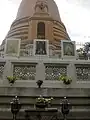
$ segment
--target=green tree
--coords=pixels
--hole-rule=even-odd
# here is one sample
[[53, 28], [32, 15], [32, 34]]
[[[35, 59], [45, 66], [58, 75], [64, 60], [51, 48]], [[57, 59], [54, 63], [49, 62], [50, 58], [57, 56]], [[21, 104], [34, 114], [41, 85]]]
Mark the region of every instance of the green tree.
[[84, 48], [79, 48], [78, 50], [77, 48], [77, 52], [79, 56], [82, 56], [84, 52]]

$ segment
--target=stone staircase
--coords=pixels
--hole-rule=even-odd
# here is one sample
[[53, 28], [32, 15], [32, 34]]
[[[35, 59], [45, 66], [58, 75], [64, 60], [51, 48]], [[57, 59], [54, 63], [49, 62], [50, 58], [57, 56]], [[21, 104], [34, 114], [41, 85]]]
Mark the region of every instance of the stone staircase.
[[22, 105], [21, 109], [17, 116], [17, 120], [25, 120], [25, 114], [24, 110], [27, 109], [34, 108], [35, 99], [41, 94], [46, 97], [53, 97], [54, 99], [51, 107], [56, 108], [58, 108], [59, 112], [59, 117], [57, 117], [61, 120], [63, 120], [63, 117], [60, 110], [60, 105], [61, 101], [65, 95], [68, 99], [70, 104], [70, 108], [71, 108], [70, 112], [67, 117], [67, 120], [90, 120], [90, 92], [89, 94], [90, 89], [89, 88], [87, 89], [85, 88], [81, 89], [69, 88], [65, 89], [57, 88], [28, 88], [12, 87], [3, 87], [1, 88], [0, 89], [0, 120], [12, 120], [12, 114], [10, 110], [10, 103], [15, 95], [17, 95], [19, 97], [21, 105]]

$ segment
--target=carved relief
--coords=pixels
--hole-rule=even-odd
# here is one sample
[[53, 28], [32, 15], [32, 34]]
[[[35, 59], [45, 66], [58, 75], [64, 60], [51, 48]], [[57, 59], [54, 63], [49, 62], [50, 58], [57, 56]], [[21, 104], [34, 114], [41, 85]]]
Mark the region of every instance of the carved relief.
[[42, 55], [46, 56], [49, 56], [49, 48], [48, 43], [49, 45], [48, 40], [39, 39], [35, 39], [34, 42], [34, 47], [33, 52], [35, 56], [44, 56]]
[[[47, 1], [39, 0], [41, 1], [37, 1], [35, 7], [35, 12], [48, 12], [48, 8]], [[39, 9], [38, 10], [38, 8], [39, 8]]]
[[6, 55], [13, 56], [19, 56], [20, 50], [20, 44], [21, 40], [20, 39], [12, 38], [8, 38], [10, 39], [6, 39], [6, 45], [5, 43], [6, 47], [5, 45], [5, 51], [4, 51]]
[[39, 7], [42, 11], [45, 7], [45, 5], [42, 1], [39, 6]]

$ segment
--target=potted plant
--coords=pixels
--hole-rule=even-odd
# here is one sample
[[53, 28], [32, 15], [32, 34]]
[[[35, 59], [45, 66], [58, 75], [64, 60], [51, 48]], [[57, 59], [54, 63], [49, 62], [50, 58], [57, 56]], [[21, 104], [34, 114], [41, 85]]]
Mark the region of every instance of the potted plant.
[[16, 80], [16, 76], [7, 76], [7, 78], [9, 82], [9, 83], [14, 84], [14, 83]]
[[36, 105], [35, 103], [37, 109], [38, 108], [43, 108], [48, 107], [51, 103], [53, 99], [52, 97], [50, 98], [44, 98], [44, 97], [40, 95], [37, 99], [36, 97]]
[[39, 80], [36, 82], [38, 86], [39, 89], [43, 83], [43, 80]]
[[61, 75], [59, 78], [59, 80], [62, 80], [64, 84], [68, 85], [69, 84], [72, 82], [72, 78], [65, 75]]

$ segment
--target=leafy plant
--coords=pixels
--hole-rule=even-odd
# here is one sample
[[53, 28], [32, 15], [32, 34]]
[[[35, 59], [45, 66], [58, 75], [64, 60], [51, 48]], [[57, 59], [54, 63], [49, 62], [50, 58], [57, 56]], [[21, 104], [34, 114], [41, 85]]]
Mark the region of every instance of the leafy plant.
[[7, 78], [9, 82], [10, 83], [14, 83], [16, 80], [16, 76], [7, 76]]
[[68, 84], [67, 85], [71, 83], [72, 82], [72, 78], [65, 75], [61, 75], [59, 78], [59, 80], [62, 80], [64, 84]]
[[40, 95], [40, 97], [36, 98], [36, 103], [48, 104], [52, 104], [51, 103], [53, 99], [52, 97], [50, 98], [44, 98], [44, 97]]
[[90, 49], [90, 42], [86, 42], [84, 45], [84, 49], [85, 53], [89, 53], [88, 52]]
[[77, 48], [77, 53], [79, 56], [83, 56], [84, 50], [84, 48], [79, 48], [78, 50]]

